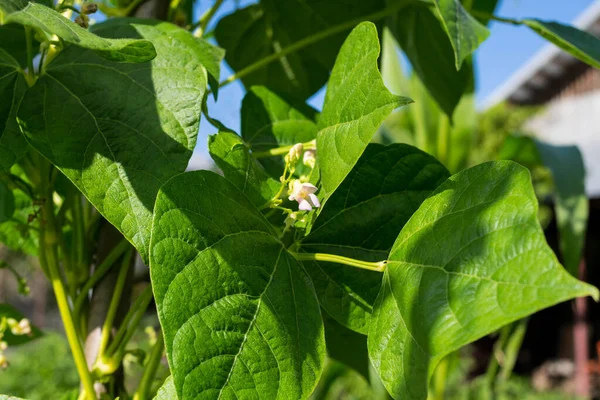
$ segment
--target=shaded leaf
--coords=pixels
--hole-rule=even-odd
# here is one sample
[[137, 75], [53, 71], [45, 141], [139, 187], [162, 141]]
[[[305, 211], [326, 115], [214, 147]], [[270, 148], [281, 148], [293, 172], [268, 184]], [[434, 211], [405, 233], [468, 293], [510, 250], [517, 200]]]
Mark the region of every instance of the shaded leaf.
[[259, 207], [271, 200], [281, 187], [281, 183], [269, 177], [262, 167], [252, 156], [248, 148], [240, 137], [234, 133], [223, 131], [209, 137], [209, 151], [211, 156], [217, 165], [223, 172], [224, 176], [229, 180], [252, 201], [255, 206]]
[[15, 200], [13, 192], [0, 181], [0, 223], [6, 222], [12, 218], [15, 211]]
[[357, 26], [350, 34], [340, 50], [328, 84], [323, 110], [318, 122], [320, 130], [317, 137], [317, 161], [320, 169], [322, 190], [320, 195], [326, 200], [342, 182], [358, 160], [384, 119], [396, 108], [411, 103], [410, 99], [393, 95], [385, 87], [377, 66], [380, 49], [376, 26], [368, 21]]
[[544, 165], [550, 169], [554, 183], [556, 217], [559, 234], [559, 240], [563, 264], [573, 276], [578, 277], [578, 269], [584, 246], [589, 212], [589, 205], [585, 190], [585, 168], [581, 154], [577, 146], [556, 146], [535, 140], [536, 145]]
[[428, 380], [437, 364], [444, 356], [508, 323], [515, 321], [546, 307], [580, 296], [590, 295], [597, 299], [599, 290], [573, 278], [564, 270], [547, 244], [537, 218], [537, 203], [527, 169], [509, 160], [482, 164], [454, 175], [439, 187], [421, 206], [402, 230], [391, 251], [381, 291], [376, 301], [368, 341], [370, 358], [392, 397], [406, 399], [424, 399], [427, 395]]
[[[311, 232], [302, 242], [302, 251], [334, 254], [372, 262], [385, 260], [393, 243], [404, 225], [421, 204], [449, 175], [445, 167], [432, 157], [413, 147], [403, 144], [386, 146], [370, 144], [354, 168], [330, 198], [315, 221]], [[381, 286], [382, 273], [357, 269], [334, 263], [304, 261], [304, 265], [311, 276], [323, 308], [340, 323], [356, 331], [367, 334], [373, 304]]]
[[158, 195], [155, 208], [151, 250], [151, 277], [171, 369], [179, 398], [217, 397], [302, 399], [308, 397], [315, 387], [322, 370], [325, 353], [324, 332], [318, 303], [311, 283], [301, 266], [285, 249], [275, 236], [271, 226], [247, 198], [225, 178], [208, 171], [195, 171], [176, 176], [164, 185]]
[[[13, 335], [9, 329], [5, 330], [3, 335], [2, 340], [6, 342], [10, 346], [18, 345], [30, 342], [30, 341], [40, 337], [43, 335], [42, 331], [38, 328], [32, 325], [31, 328], [31, 335]], [[0, 319], [5, 318], [11, 318], [19, 321], [24, 318], [23, 314], [17, 310], [12, 306], [8, 304], [4, 304], [0, 303]]]
[[45, 73], [26, 94], [18, 113], [20, 123], [31, 145], [60, 169], [104, 216], [132, 242], [146, 262], [153, 205], [159, 188], [172, 176], [184, 171], [196, 142], [202, 103], [207, 81], [206, 72], [201, 62], [201, 49], [191, 34], [170, 24], [138, 20], [119, 20], [97, 25], [96, 33], [113, 36], [143, 37], [154, 41], [158, 55], [152, 62], [137, 65], [111, 63], [88, 51], [72, 46], [62, 51], [47, 68]]
[[[316, 138], [318, 128], [314, 121], [317, 111], [303, 103], [298, 103], [286, 100], [263, 86], [254, 86], [247, 93], [243, 99], [241, 113], [241, 130], [242, 136], [254, 152], [265, 151], [273, 148], [307, 142]], [[281, 157], [265, 157], [258, 160], [274, 178], [279, 178], [283, 171], [284, 163]]]
[[38, 237], [39, 219], [37, 218], [29, 223], [29, 215], [35, 215], [40, 206], [34, 206], [32, 200], [25, 194], [19, 190], [13, 191], [15, 209], [12, 219], [6, 222], [0, 223], [0, 243], [15, 251], [20, 251], [32, 255], [38, 255]]
[[340, 324], [327, 314], [323, 314], [323, 317], [328, 356], [342, 363], [351, 368], [360, 374], [367, 380], [369, 380], [369, 366], [370, 362], [367, 349], [367, 337], [351, 330]]
[[55, 34], [66, 42], [85, 48], [93, 50], [103, 57], [113, 61], [129, 63], [145, 62], [153, 59], [156, 55], [154, 47], [150, 41], [146, 40], [118, 39], [109, 39], [98, 36], [83, 28], [51, 8], [35, 3], [22, 0], [0, 0], [0, 11], [4, 11], [4, 19], [0, 20], [0, 24], [15, 23], [34, 27], [50, 34]]
[[225, 55], [225, 50], [217, 46], [215, 46], [206, 40], [202, 39], [197, 39], [200, 49], [198, 53], [201, 62], [205, 68], [208, 74], [208, 84], [212, 92], [215, 99], [215, 101], [218, 97], [219, 84], [221, 64]]
[[[472, 0], [472, 6], [470, 11], [476, 11], [484, 14], [493, 15], [499, 3], [499, 0]], [[476, 19], [483, 24], [487, 25], [491, 19], [488, 18], [484, 18], [476, 15]], [[463, 5], [465, 2], [471, 0], [463, 0]]]
[[463, 94], [470, 86], [472, 78], [470, 69], [462, 68], [457, 72], [455, 65], [455, 58], [452, 46], [440, 23], [431, 11], [425, 7], [408, 7], [398, 13], [392, 31], [395, 35], [402, 49], [407, 56], [415, 72], [440, 107], [451, 118], [454, 110]]
[[[228, 63], [234, 70], [239, 71], [252, 64], [308, 37], [333, 27], [378, 11], [384, 7], [383, 1], [343, 0], [290, 0], [282, 1], [266, 0], [258, 4], [249, 6], [221, 19], [215, 31], [215, 35], [220, 46], [227, 50], [226, 59]], [[242, 81], [247, 88], [256, 85], [263, 85], [280, 94], [303, 100], [311, 96], [326, 83], [337, 53], [340, 47], [351, 28], [295, 52], [287, 55], [243, 77]]]
[[571, 26], [551, 21], [544, 21], [536, 19], [526, 19], [521, 22], [544, 38], [570, 54], [576, 58], [593, 67], [600, 68], [600, 40], [594, 36], [586, 32]]
[[442, 23], [454, 50], [456, 70], [460, 70], [464, 60], [471, 55], [490, 34], [489, 30], [466, 11], [459, 0], [435, 0], [434, 2], [441, 19]]

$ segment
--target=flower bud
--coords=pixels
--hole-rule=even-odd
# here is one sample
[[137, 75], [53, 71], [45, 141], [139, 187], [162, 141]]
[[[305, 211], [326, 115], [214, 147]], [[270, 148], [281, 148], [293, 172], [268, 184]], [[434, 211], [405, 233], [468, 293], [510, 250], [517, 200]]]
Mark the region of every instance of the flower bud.
[[18, 321], [12, 318], [7, 318], [7, 322], [12, 334], [15, 335], [31, 335], [31, 327], [30, 323], [28, 319], [24, 318]]
[[85, 15], [93, 14], [98, 11], [98, 6], [96, 3], [90, 2], [84, 2], [81, 6], [80, 10], [82, 14], [87, 14]]
[[303, 157], [303, 164], [308, 167], [314, 169], [316, 162], [316, 150], [312, 149], [305, 151]]
[[1, 352], [0, 353], [0, 368], [4, 369], [8, 367], [9, 365], [8, 361], [5, 355]]
[[285, 158], [285, 162], [293, 165], [294, 164], [298, 161], [299, 161], [302, 155], [303, 151], [303, 144], [301, 143], [297, 143], [291, 148]]
[[83, 28], [86, 29], [89, 27], [89, 18], [88, 16], [84, 14], [80, 14], [75, 20], [75, 24], [76, 23]]
[[4, 351], [6, 350], [8, 346], [6, 342], [4, 341], [0, 341], [0, 352]]

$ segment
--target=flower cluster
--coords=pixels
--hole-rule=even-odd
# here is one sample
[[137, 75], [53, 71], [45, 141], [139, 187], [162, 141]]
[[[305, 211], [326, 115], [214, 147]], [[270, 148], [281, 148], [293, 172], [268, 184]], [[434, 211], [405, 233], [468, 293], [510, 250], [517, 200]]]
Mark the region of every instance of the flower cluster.
[[30, 323], [28, 319], [24, 318], [18, 321], [13, 318], [7, 318], [3, 317], [0, 323], [0, 368], [7, 368], [9, 365], [8, 360], [4, 352], [8, 347], [7, 342], [2, 340], [6, 329], [9, 328], [11, 333], [16, 336], [27, 335], [29, 336], [32, 335], [32, 331]]

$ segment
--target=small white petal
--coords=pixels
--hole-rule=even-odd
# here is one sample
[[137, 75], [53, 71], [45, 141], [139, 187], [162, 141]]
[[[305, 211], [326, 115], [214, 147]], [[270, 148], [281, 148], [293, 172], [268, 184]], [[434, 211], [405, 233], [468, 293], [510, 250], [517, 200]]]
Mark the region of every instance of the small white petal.
[[310, 211], [312, 210], [312, 206], [309, 202], [308, 200], [302, 199], [303, 200], [299, 201], [299, 210]]
[[314, 207], [318, 208], [320, 207], [320, 203], [318, 197], [314, 194], [310, 193], [308, 196], [310, 201]]

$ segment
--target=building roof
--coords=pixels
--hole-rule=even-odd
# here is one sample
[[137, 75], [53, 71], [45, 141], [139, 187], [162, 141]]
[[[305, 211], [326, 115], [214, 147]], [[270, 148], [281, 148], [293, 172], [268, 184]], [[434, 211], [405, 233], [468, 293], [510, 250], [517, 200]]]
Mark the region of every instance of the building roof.
[[[496, 89], [484, 101], [483, 108], [486, 109], [504, 101], [508, 101], [515, 104], [541, 104], [546, 102], [564, 86], [564, 81], [568, 82], [574, 75], [575, 77], [588, 67], [553, 44], [548, 44], [538, 52], [522, 67], [518, 70], [503, 84]], [[600, 1], [596, 1], [579, 15], [572, 24], [576, 27], [600, 37]]]

